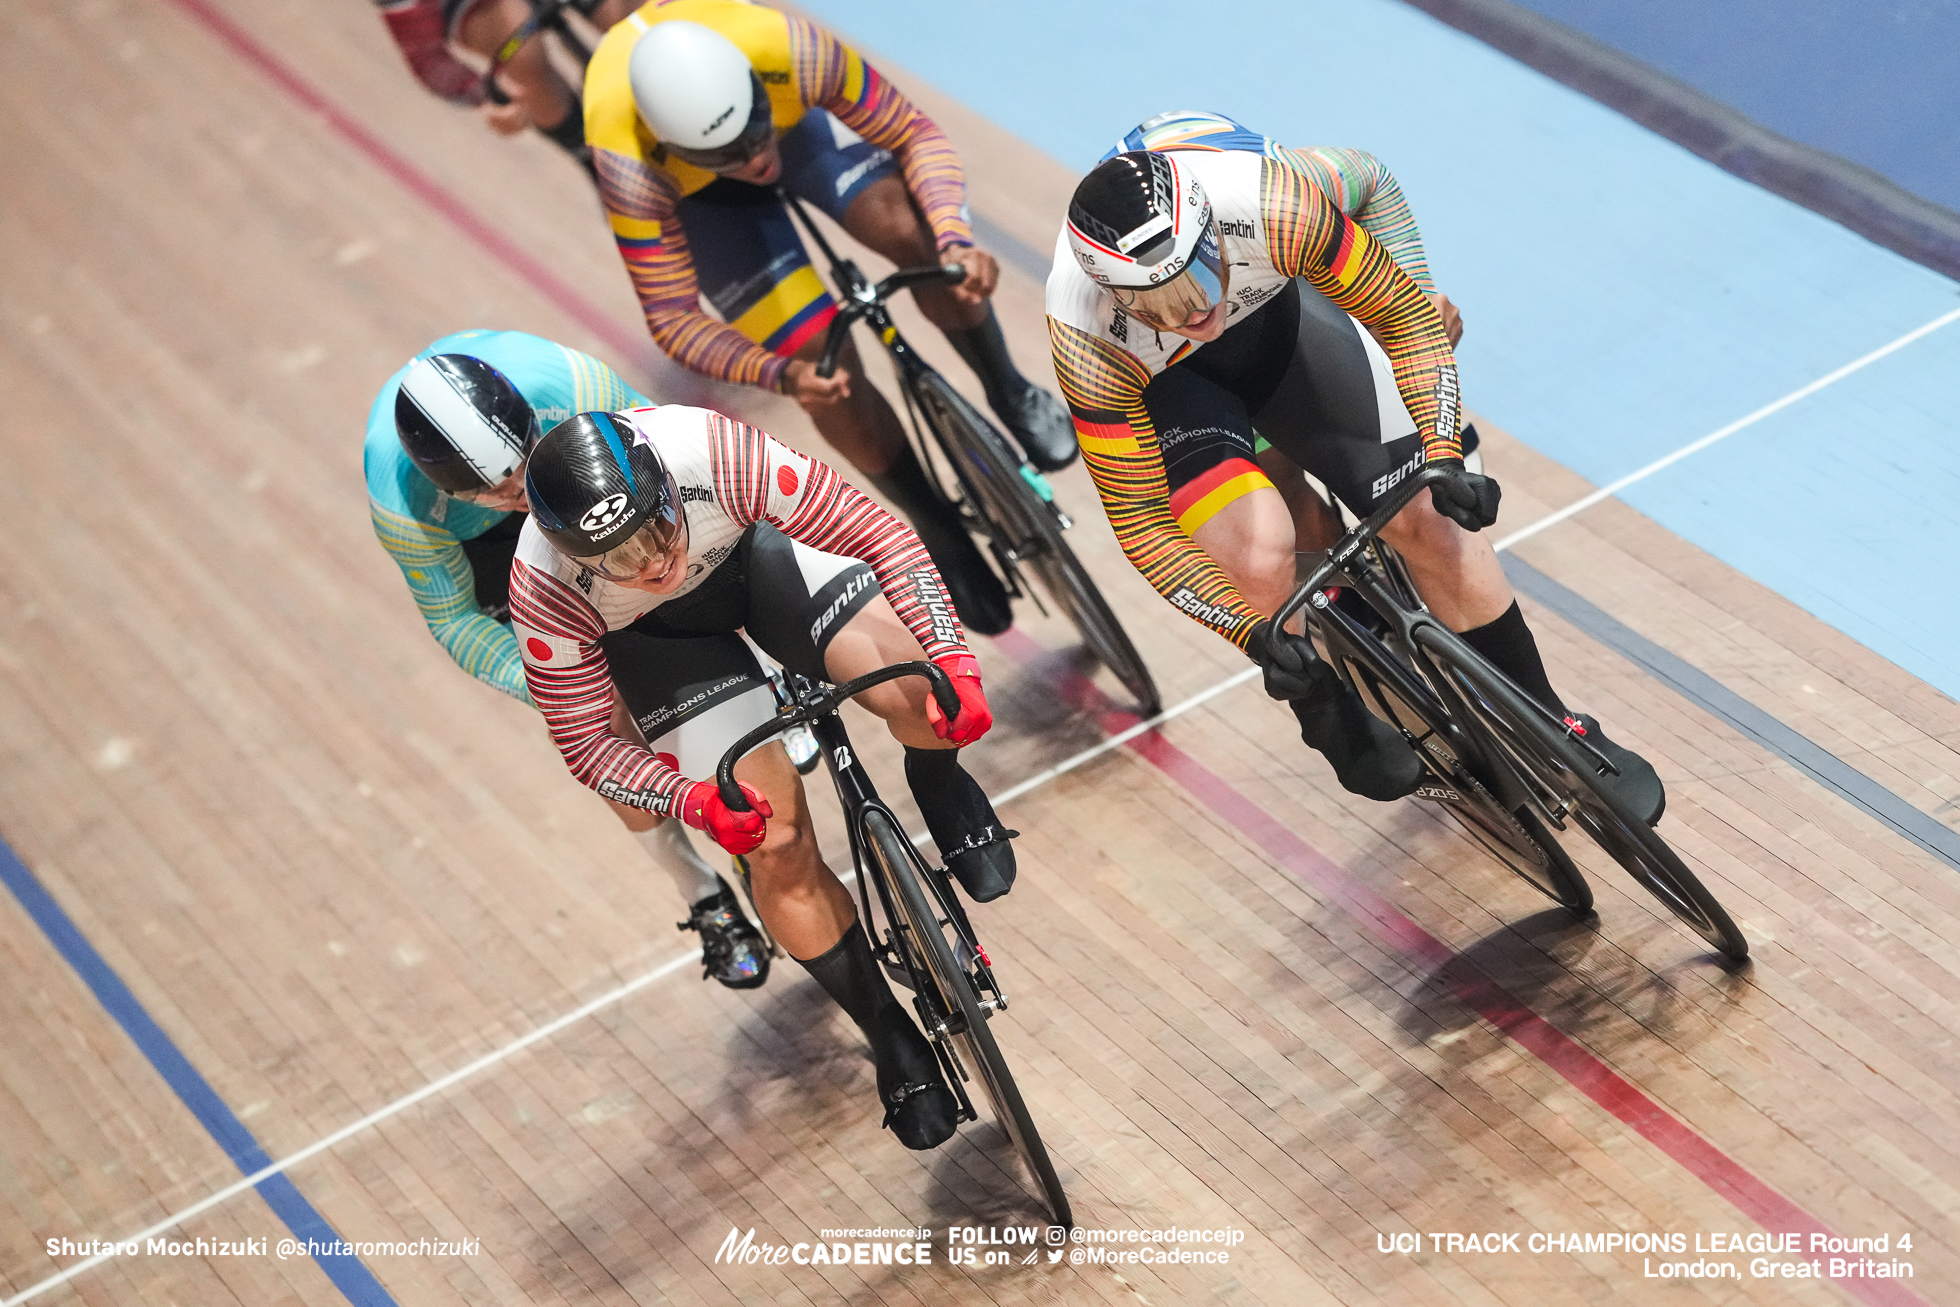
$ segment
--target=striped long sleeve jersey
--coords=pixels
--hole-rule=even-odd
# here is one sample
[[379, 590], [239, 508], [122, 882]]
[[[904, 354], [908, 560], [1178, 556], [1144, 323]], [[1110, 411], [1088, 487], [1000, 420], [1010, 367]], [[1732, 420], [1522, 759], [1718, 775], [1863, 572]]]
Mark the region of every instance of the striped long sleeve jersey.
[[700, 23], [726, 36], [748, 55], [770, 98], [776, 130], [787, 131], [811, 108], [823, 108], [867, 141], [892, 153], [941, 250], [974, 243], [965, 213], [965, 179], [960, 160], [942, 131], [852, 48], [809, 22], [741, 0], [653, 0], [610, 30], [588, 66], [585, 88], [586, 131], [615, 240], [643, 307], [648, 328], [662, 350], [684, 366], [719, 380], [777, 389], [788, 362], [701, 311], [698, 281], [676, 208], [680, 200], [714, 182], [715, 175], [665, 155], [638, 115], [628, 78], [628, 61], [635, 40], [654, 23], [679, 19]]
[[[363, 456], [374, 533], [401, 571], [432, 636], [465, 672], [515, 698], [529, 701], [520, 656], [508, 626], [484, 613], [477, 601], [474, 572], [461, 543], [484, 534], [509, 515], [445, 495], [418, 470], [401, 447], [394, 425], [394, 404], [406, 364], [381, 389], [370, 411]], [[479, 357], [503, 373], [532, 406], [543, 430], [577, 412], [631, 408], [649, 403], [611, 369], [588, 355], [523, 332], [466, 331], [443, 337], [418, 354], [460, 353]]]
[[[1164, 115], [1125, 137], [1116, 149], [1174, 150], [1205, 187], [1219, 227], [1236, 313], [1255, 308], [1299, 276], [1378, 335], [1429, 460], [1460, 458], [1458, 384], [1454, 360], [1439, 314], [1425, 292], [1432, 289], [1420, 237], [1398, 185], [1373, 157], [1353, 150], [1294, 151], [1213, 114]], [[1073, 415], [1084, 458], [1126, 556], [1169, 602], [1243, 649], [1258, 616], [1211, 557], [1184, 533], [1171, 512], [1164, 462], [1141, 394], [1155, 376], [1201, 348], [1201, 343], [1136, 324], [1077, 264], [1062, 233], [1047, 288], [1048, 323], [1055, 370]]]
[[822, 461], [801, 454], [753, 428], [709, 410], [672, 405], [624, 413], [620, 420], [655, 448], [676, 481], [688, 528], [687, 581], [672, 595], [656, 595], [610, 582], [558, 553], [532, 522], [524, 527], [511, 577], [512, 618], [531, 692], [568, 767], [581, 782], [616, 801], [671, 816], [690, 780], [639, 744], [616, 737], [609, 728], [614, 695], [602, 639], [609, 631], [623, 629], [663, 604], [694, 592], [733, 554], [744, 530], [764, 521], [811, 548], [862, 560], [872, 568], [884, 594], [930, 659], [968, 650], [941, 578], [915, 534]]

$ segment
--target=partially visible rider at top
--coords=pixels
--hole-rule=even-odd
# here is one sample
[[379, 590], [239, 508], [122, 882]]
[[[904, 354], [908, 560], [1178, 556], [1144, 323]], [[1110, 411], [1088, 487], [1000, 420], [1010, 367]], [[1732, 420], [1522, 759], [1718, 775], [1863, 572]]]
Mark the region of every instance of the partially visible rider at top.
[[[514, 135], [532, 126], [583, 163], [588, 161], [579, 93], [552, 66], [543, 39], [531, 38], [496, 74], [498, 84], [510, 102], [497, 104], [484, 95], [484, 74], [456, 57], [452, 45], [489, 61], [533, 13], [531, 0], [375, 0], [389, 30], [417, 79], [433, 94], [452, 103], [480, 109], [487, 124], [500, 135]], [[631, 0], [574, 0], [573, 5], [603, 31], [631, 10]]]
[[[1315, 495], [1282, 496], [1266, 469], [1311, 472], [1357, 515], [1367, 515], [1405, 476], [1428, 464], [1449, 474], [1412, 502], [1381, 534], [1402, 555], [1429, 610], [1519, 685], [1562, 716], [1566, 714], [1483, 528], [1495, 522], [1499, 486], [1463, 466], [1459, 385], [1451, 340], [1457, 312], [1431, 283], [1416, 226], [1396, 181], [1373, 157], [1355, 150], [1292, 150], [1219, 115], [1185, 111], [1162, 114], [1127, 134], [1077, 188], [1059, 239], [1046, 298], [1054, 361], [1090, 470], [1127, 557], [1171, 603], [1262, 663], [1268, 692], [1291, 702], [1306, 742], [1326, 755], [1346, 789], [1384, 801], [1413, 792], [1424, 772], [1404, 736], [1371, 714], [1301, 635], [1277, 630], [1268, 618], [1291, 593], [1297, 545], [1330, 546], [1340, 528]], [[1568, 719], [1617, 764], [1629, 804], [1657, 821], [1665, 796], [1651, 767], [1577, 716]], [[1255, 428], [1278, 456], [1255, 461]]]
[[950, 510], [931, 489], [888, 402], [862, 376], [855, 350], [848, 348], [834, 377], [819, 378], [814, 367], [835, 309], [777, 192], [778, 186], [823, 210], [863, 244], [900, 266], [958, 262], [968, 270], [964, 282], [914, 287], [915, 302], [979, 376], [991, 406], [1038, 467], [1048, 471], [1071, 462], [1077, 453], [1065, 410], [1015, 369], [989, 301], [999, 276], [996, 260], [973, 244], [961, 164], [942, 131], [854, 50], [810, 22], [738, 0], [653, 0], [611, 30], [592, 57], [585, 86], [587, 133], [616, 241], [659, 346], [681, 364], [713, 378], [780, 391], [797, 400], [827, 439], [911, 520], [941, 570], [967, 626], [987, 635], [1012, 622], [1005, 593]]
[[[461, 669], [504, 694], [530, 704], [520, 653], [510, 626], [509, 592], [512, 561], [527, 513], [523, 484], [527, 460], [541, 428], [588, 409], [634, 407], [649, 403], [605, 364], [576, 350], [521, 332], [472, 330], [442, 336], [384, 382], [370, 411], [363, 457], [373, 525], [379, 541], [400, 569], [432, 635]], [[706, 972], [732, 988], [751, 988], [767, 978], [768, 954], [727, 886], [693, 849], [682, 826], [628, 805], [612, 804], [613, 812], [679, 891], [690, 912], [685, 928], [701, 932]], [[614, 709], [612, 729], [630, 732], [623, 709]]]

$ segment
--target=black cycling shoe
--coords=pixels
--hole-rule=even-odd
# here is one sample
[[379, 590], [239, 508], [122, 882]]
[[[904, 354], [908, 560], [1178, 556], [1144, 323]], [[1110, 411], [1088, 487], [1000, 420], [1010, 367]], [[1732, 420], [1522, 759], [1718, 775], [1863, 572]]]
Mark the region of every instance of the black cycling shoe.
[[992, 824], [981, 828], [947, 850], [942, 847], [945, 865], [975, 903], [986, 903], [1005, 895], [1010, 891], [1017, 872], [1016, 860], [1009, 841], [1020, 833]]
[[992, 901], [1009, 893], [1018, 868], [1010, 842], [1019, 833], [1003, 827], [982, 788], [957, 764], [957, 752], [906, 748], [906, 778], [948, 871], [958, 880], [968, 897], [978, 904]]
[[676, 923], [680, 931], [698, 931], [702, 936], [704, 979], [712, 977], [731, 989], [757, 988], [766, 981], [770, 966], [768, 947], [761, 935], [745, 916], [731, 889], [723, 882], [720, 892], [694, 903], [689, 921]]
[[1606, 737], [1594, 717], [1584, 714], [1574, 714], [1565, 719], [1576, 735], [1604, 755], [1618, 770], [1618, 776], [1608, 773], [1599, 777], [1600, 785], [1614, 794], [1633, 813], [1644, 818], [1648, 826], [1656, 825], [1664, 812], [1666, 797], [1664, 786], [1652, 765], [1640, 756]]
[[1027, 385], [1016, 398], [995, 407], [996, 414], [1008, 428], [1032, 464], [1040, 471], [1049, 472], [1065, 468], [1079, 456], [1079, 449], [1073, 423], [1067, 410], [1053, 395], [1038, 386]]
[[945, 1084], [936, 1055], [923, 1034], [895, 1001], [879, 1015], [885, 1037], [873, 1046], [879, 1095], [885, 1107], [884, 1123], [908, 1150], [933, 1149], [952, 1137], [957, 1127], [957, 1101]]
[[1369, 712], [1352, 689], [1341, 683], [1335, 691], [1318, 700], [1300, 700], [1290, 704], [1301, 726], [1303, 741], [1327, 757], [1343, 787], [1355, 795], [1385, 802], [1412, 795], [1427, 775], [1423, 762], [1401, 733]]
[[1009, 629], [1013, 622], [1012, 608], [1003, 584], [963, 528], [929, 529], [918, 532], [946, 586], [962, 625], [969, 632], [988, 636], [997, 635]]

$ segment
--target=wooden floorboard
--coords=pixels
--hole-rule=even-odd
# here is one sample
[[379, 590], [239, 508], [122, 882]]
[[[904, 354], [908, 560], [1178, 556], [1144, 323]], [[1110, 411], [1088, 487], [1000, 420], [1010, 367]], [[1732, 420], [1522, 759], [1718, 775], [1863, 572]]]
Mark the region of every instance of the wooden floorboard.
[[[1227, 1266], [949, 1266], [947, 1227], [1045, 1224], [996, 1126], [972, 1125], [935, 1154], [909, 1155], [878, 1126], [872, 1069], [848, 1024], [792, 963], [747, 995], [703, 983], [691, 965], [292, 1169], [296, 1188], [350, 1240], [477, 1239], [472, 1256], [362, 1258], [398, 1303], [1785, 1304], [1859, 1301], [1841, 1285], [1649, 1281], [1630, 1253], [1382, 1253], [1379, 1237], [1428, 1232], [1752, 1232], [1726, 1193], [1585, 1092], [1599, 1068], [1815, 1219], [1846, 1235], [1913, 1232], [1918, 1301], [1960, 1293], [1960, 873], [1541, 605], [1525, 601], [1556, 686], [1656, 762], [1671, 791], [1664, 831], [1744, 925], [1756, 961], [1732, 976], [1600, 855], [1574, 847], [1600, 899], [1597, 929], [1573, 924], [1430, 808], [1350, 798], [1253, 683], [1017, 801], [1021, 882], [978, 916], [1013, 1003], [996, 1026], [1084, 1227], [1244, 1229]], [[785, 402], [690, 380], [656, 358], [588, 187], [543, 140], [503, 141], [419, 91], [367, 5], [221, 4], [219, 12], [325, 96], [423, 187], [285, 91], [178, 3], [26, 0], [0, 58], [0, 141], [14, 182], [0, 206], [0, 354], [14, 529], [0, 539], [0, 833], [269, 1155], [286, 1155], [686, 952], [671, 888], [563, 768], [534, 713], [467, 680], [431, 641], [366, 520], [358, 446], [374, 388], [428, 339], [466, 326], [519, 326], [609, 358], [663, 399], [718, 403], [824, 453]], [[0, 904], [0, 1298], [69, 1265], [44, 1240], [128, 1235], [235, 1181], [239, 1173], [28, 917]], [[1960, 830], [1960, 705], [1612, 500], [1519, 545], [1519, 557], [1940, 822]], [[1098, 742], [1114, 720], [1076, 693], [1063, 625], [1029, 613], [1014, 639], [980, 644], [999, 725], [969, 763], [997, 792]], [[324, 1304], [347, 1299], [310, 1259], [117, 1257], [38, 1302]], [[1123, 561], [1079, 466], [1054, 478], [1087, 560], [1175, 703], [1243, 669], [1241, 656], [1168, 610]], [[890, 66], [968, 158], [975, 210], [1031, 250], [1050, 250], [1069, 173]], [[932, 1227], [931, 1267], [729, 1267], [714, 1258], [731, 1228], [790, 1243], [837, 1227]], [[1591, 488], [1507, 435], [1499, 414], [1479, 415], [1512, 530]], [[1047, 377], [1037, 280], [1005, 268], [998, 310], [1023, 367]], [[184, 1223], [176, 1237], [279, 1237], [280, 1219], [250, 1192]], [[894, 745], [859, 714], [854, 737], [908, 822]], [[1572, 1041], [1556, 1065], [1490, 1015], [1501, 1009]], [[553, 289], [469, 235], [472, 220], [532, 258]], [[905, 330], [963, 386], [968, 374], [906, 307]]]

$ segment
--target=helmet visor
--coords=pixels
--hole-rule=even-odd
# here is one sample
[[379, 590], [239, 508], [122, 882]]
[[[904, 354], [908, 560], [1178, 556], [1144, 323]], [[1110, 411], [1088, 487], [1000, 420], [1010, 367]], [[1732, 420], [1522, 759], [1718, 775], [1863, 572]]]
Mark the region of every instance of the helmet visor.
[[775, 138], [772, 107], [759, 78], [751, 72], [752, 102], [748, 121], [740, 135], [726, 144], [709, 148], [695, 148], [662, 141], [662, 146], [670, 155], [696, 167], [713, 172], [723, 172], [739, 169], [764, 150]]
[[652, 515], [622, 542], [597, 556], [573, 556], [580, 565], [612, 581], [632, 581], [640, 579], [649, 566], [656, 565], [663, 559], [673, 559], [669, 567], [680, 565], [685, 560], [674, 556], [684, 553], [687, 540], [686, 522], [672, 473], [667, 476], [666, 490], [660, 510]]
[[1118, 304], [1146, 324], [1162, 330], [1174, 330], [1184, 326], [1194, 314], [1207, 313], [1223, 299], [1229, 288], [1229, 272], [1223, 263], [1215, 224], [1195, 248], [1187, 265], [1178, 275], [1159, 285], [1142, 288], [1110, 287]]

